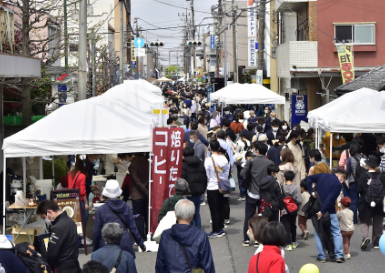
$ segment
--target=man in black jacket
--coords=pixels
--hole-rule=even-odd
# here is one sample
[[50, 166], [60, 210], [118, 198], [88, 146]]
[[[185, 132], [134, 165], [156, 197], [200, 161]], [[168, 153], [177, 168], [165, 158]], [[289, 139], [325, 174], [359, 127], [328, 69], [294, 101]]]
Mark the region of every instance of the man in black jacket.
[[43, 219], [52, 223], [50, 242], [48, 244], [48, 249], [46, 259], [47, 263], [53, 268], [56, 268], [56, 273], [65, 273], [69, 272], [74, 273], [80, 273], [81, 271], [78, 260], [79, 252], [77, 228], [75, 222], [68, 216], [66, 212], [61, 211], [57, 204], [52, 201], [46, 200], [38, 205], [36, 212]]

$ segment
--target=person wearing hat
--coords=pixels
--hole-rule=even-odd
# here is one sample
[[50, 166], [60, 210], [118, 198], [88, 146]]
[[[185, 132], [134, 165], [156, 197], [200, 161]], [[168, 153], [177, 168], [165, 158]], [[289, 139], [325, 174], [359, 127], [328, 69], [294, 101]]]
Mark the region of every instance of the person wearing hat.
[[102, 236], [102, 230], [105, 224], [110, 223], [119, 223], [124, 229], [124, 235], [120, 245], [121, 249], [129, 252], [135, 259], [135, 254], [133, 248], [133, 244], [131, 240], [130, 232], [138, 245], [139, 245], [144, 252], [146, 248], [143, 239], [139, 233], [130, 206], [124, 201], [119, 199], [122, 193], [118, 181], [114, 180], [108, 180], [104, 189], [101, 195], [107, 198], [106, 203], [100, 207], [98, 209], [95, 216], [95, 220], [93, 230], [93, 252], [105, 246], [105, 241]]
[[[379, 166], [380, 162], [378, 156], [373, 155], [369, 155], [368, 160], [365, 160], [366, 167], [369, 172], [361, 173], [357, 187], [357, 191], [360, 195], [358, 206], [358, 210], [360, 222], [360, 227], [362, 238], [361, 250], [365, 250], [370, 241], [369, 236], [369, 226], [373, 224], [372, 233], [372, 241], [374, 249], [379, 249], [379, 240], [383, 233], [383, 228], [382, 228], [384, 216], [383, 205], [383, 201], [375, 201], [367, 202], [366, 194], [373, 196], [372, 190], [379, 189], [380, 185], [379, 182], [381, 182], [383, 191], [385, 188], [385, 175], [378, 173], [374, 170]], [[381, 199], [384, 199], [383, 193]], [[371, 191], [368, 194], [367, 191]]]
[[186, 196], [191, 194], [188, 182], [184, 179], [183, 178], [179, 178], [175, 183], [174, 187], [175, 189], [175, 194], [171, 197], [168, 198], [164, 201], [158, 217], [158, 222], [160, 222], [167, 213], [169, 211], [173, 211], [175, 205], [178, 201], [182, 199], [186, 199]]
[[234, 154], [234, 161], [235, 159], [234, 165], [236, 165], [237, 169], [237, 173], [238, 183], [240, 191], [240, 195], [237, 200], [240, 201], [245, 201], [246, 199], [247, 190], [245, 188], [241, 187], [241, 184], [243, 180], [243, 178], [240, 174], [243, 168], [242, 169], [242, 164], [246, 162], [246, 160], [245, 156], [246, 152], [251, 150], [251, 144], [249, 140], [249, 131], [246, 129], [242, 129], [239, 134], [240, 138], [237, 142], [235, 148], [233, 145], [232, 147]]
[[350, 259], [351, 257], [349, 248], [350, 246], [350, 242], [352, 235], [353, 237], [354, 229], [354, 225], [353, 221], [354, 215], [353, 211], [349, 209], [352, 202], [350, 198], [348, 197], [344, 197], [340, 200], [341, 206], [341, 210], [337, 212], [337, 216], [339, 223], [341, 231], [341, 234], [343, 238], [344, 256], [345, 259]]
[[6, 273], [14, 273], [29, 272], [29, 269], [19, 257], [15, 255], [13, 242], [9, 241], [8, 238], [4, 235], [0, 235], [0, 270], [2, 266], [3, 267]]

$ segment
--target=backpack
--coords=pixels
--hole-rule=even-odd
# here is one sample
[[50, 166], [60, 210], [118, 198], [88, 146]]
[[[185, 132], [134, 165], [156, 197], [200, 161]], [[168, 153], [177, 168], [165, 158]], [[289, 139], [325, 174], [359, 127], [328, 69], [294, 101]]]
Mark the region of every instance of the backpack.
[[305, 146], [303, 146], [305, 157], [305, 162], [306, 166], [310, 164], [309, 154], [310, 150], [309, 146], [311, 146], [309, 145], [315, 142], [311, 140], [312, 141], [310, 141], [303, 145]]
[[357, 162], [356, 163], [355, 175], [353, 175], [354, 180], [357, 184], [359, 179], [361, 175], [361, 174], [367, 172], [367, 170], [361, 166], [360, 161], [360, 160], [357, 156], [353, 156], [352, 159], [353, 159]]
[[[382, 174], [378, 174], [374, 179], [374, 177], [370, 172], [366, 172], [366, 173], [370, 179], [370, 180], [367, 181], [369, 185], [367, 189], [365, 193], [364, 200], [369, 204], [373, 201], [377, 204], [378, 204], [382, 203], [385, 196], [384, 187], [380, 179], [381, 179]], [[369, 182], [371, 179], [370, 185]]]
[[299, 208], [298, 207], [293, 197], [289, 194], [285, 193], [285, 192], [282, 185], [283, 201], [288, 214], [292, 215], [297, 213]]
[[27, 265], [31, 273], [51, 273], [52, 271], [50, 267], [43, 259], [41, 255], [37, 252], [33, 246], [32, 246], [27, 242], [23, 242], [16, 245], [15, 248], [16, 255]]

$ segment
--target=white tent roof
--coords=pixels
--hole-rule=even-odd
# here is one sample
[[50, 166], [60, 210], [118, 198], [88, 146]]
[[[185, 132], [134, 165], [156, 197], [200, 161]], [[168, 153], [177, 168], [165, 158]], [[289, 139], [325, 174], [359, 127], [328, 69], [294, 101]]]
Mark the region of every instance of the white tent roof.
[[97, 99], [86, 100], [63, 106], [48, 116], [23, 130], [5, 139], [3, 143], [4, 156], [9, 157], [22, 157], [52, 155], [85, 154], [109, 154], [129, 152], [142, 152], [151, 150], [151, 131], [150, 124], [145, 125], [138, 121], [136, 116], [128, 112], [120, 106], [116, 106], [112, 109], [106, 106], [92, 101]]
[[361, 88], [361, 89], [348, 93], [329, 103], [308, 113], [309, 126], [316, 128], [318, 123], [318, 128], [328, 132], [353, 133], [364, 133], [368, 132], [385, 133], [385, 91], [380, 92], [367, 88]]
[[215, 100], [229, 104], [285, 104], [285, 98], [279, 95], [265, 87], [261, 85], [253, 84], [243, 84], [235, 83], [223, 88], [218, 91], [211, 94], [210, 100]]
[[126, 80], [125, 79], [124, 84], [128, 83], [129, 85], [134, 84], [150, 92], [159, 96], [159, 95], [161, 96], [162, 95], [162, 91], [159, 87], [148, 82], [149, 81], [138, 79], [140, 80], [132, 80], [128, 81]]
[[166, 81], [170, 82], [173, 80], [166, 77], [162, 77], [156, 80], [157, 81], [168, 82]]
[[150, 113], [152, 108], [153, 109], [161, 107], [164, 105], [164, 99], [160, 96], [154, 94], [150, 91], [148, 91], [147, 87], [143, 87], [142, 81], [134, 80], [130, 81], [125, 81], [124, 84], [117, 85], [105, 92], [101, 97], [107, 97], [112, 99], [116, 101], [122, 101], [127, 104], [136, 109], [143, 112]]

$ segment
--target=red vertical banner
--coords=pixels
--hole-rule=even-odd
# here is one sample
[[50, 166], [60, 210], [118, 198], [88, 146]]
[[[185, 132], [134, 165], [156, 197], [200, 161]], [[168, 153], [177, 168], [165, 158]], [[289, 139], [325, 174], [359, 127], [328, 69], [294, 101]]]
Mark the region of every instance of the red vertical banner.
[[153, 146], [152, 169], [151, 198], [151, 223], [150, 229], [153, 234], [158, 224], [158, 217], [164, 200], [173, 195], [174, 193], [174, 185], [177, 179], [181, 177], [183, 154], [184, 130], [180, 128], [154, 128], [153, 133]]

